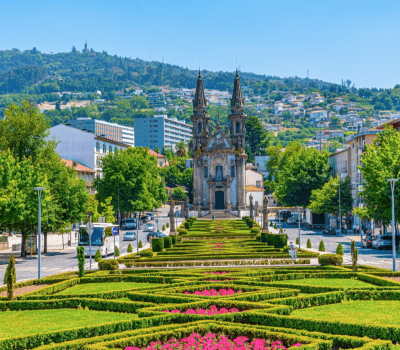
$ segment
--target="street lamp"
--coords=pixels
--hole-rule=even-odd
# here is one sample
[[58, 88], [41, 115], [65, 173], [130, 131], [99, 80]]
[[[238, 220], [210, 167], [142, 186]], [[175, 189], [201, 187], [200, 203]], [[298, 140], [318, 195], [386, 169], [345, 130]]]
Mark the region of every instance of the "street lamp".
[[393, 272], [397, 271], [396, 270], [396, 257], [395, 238], [395, 221], [394, 202], [394, 192], [395, 182], [399, 181], [397, 180], [399, 179], [388, 179], [387, 181], [390, 183], [392, 199], [392, 244], [393, 264]]
[[89, 248], [90, 266], [90, 270], [91, 272], [92, 258], [91, 241], [91, 236], [93, 232], [93, 223], [91, 222], [92, 212], [88, 212], [88, 222], [86, 226], [89, 238]]
[[[45, 188], [43, 187], [35, 187], [34, 190], [38, 191], [38, 278], [40, 281], [41, 277], [41, 194], [44, 189], [45, 191]], [[32, 244], [31, 246], [31, 251], [32, 249]]]
[[339, 226], [340, 234], [342, 234], [342, 224], [341, 207], [341, 196], [340, 185], [340, 181], [341, 181], [339, 177], [339, 183], [334, 185], [338, 185], [339, 187]]
[[118, 225], [119, 229], [121, 228], [120, 223], [120, 190], [123, 190], [123, 188], [118, 188]]

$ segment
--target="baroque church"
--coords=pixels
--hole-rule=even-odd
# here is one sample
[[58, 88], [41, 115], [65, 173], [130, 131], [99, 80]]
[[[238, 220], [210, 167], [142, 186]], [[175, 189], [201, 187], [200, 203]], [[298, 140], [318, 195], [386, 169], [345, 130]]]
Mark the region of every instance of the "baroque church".
[[231, 102], [231, 112], [229, 116], [230, 126], [221, 127], [219, 119], [214, 131], [209, 122], [210, 118], [207, 114], [207, 104], [200, 72], [199, 72], [193, 104], [193, 115], [191, 119], [193, 123], [193, 188], [194, 192], [193, 205], [198, 210], [235, 210], [239, 211], [246, 209], [246, 164], [247, 156], [245, 152], [245, 139], [246, 133], [245, 124], [247, 116], [244, 112], [244, 104], [238, 72], [236, 74]]

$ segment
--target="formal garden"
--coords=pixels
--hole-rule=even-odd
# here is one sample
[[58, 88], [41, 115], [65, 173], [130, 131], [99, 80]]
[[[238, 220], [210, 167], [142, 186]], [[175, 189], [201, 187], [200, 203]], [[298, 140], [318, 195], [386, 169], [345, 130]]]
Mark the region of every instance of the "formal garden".
[[[139, 350], [150, 349], [252, 349], [256, 350], [301, 349], [325, 350], [350, 349], [381, 350], [395, 348], [400, 340], [400, 274], [367, 266], [341, 266], [341, 261], [332, 259], [322, 266], [308, 263], [319, 254], [302, 250], [299, 254], [296, 265], [292, 263], [287, 250], [287, 239], [285, 235], [262, 233], [253, 221], [246, 219], [225, 222], [192, 220], [191, 224], [183, 224], [178, 235], [153, 241], [151, 250], [142, 250], [143, 254], [131, 254], [117, 260], [105, 260], [99, 263], [100, 270], [84, 271], [79, 247], [80, 270], [16, 284], [12, 260], [5, 275], [8, 286], [0, 288], [0, 350], [35, 349], [45, 350], [78, 349], [108, 350], [113, 349]], [[174, 264], [184, 262], [191, 264], [187, 267], [171, 268]], [[216, 263], [223, 266], [206, 265]]]

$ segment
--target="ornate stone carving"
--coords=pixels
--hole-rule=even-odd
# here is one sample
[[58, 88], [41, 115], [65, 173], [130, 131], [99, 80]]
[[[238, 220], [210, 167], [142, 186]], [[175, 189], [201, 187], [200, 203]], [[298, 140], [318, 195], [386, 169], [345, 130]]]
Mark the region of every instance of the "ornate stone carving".
[[253, 219], [254, 219], [254, 212], [253, 201], [253, 197], [251, 193], [249, 197], [250, 205], [250, 218]]
[[265, 232], [269, 232], [268, 225], [268, 197], [266, 196], [264, 196], [263, 203], [263, 231]]
[[170, 234], [176, 234], [175, 227], [175, 203], [173, 199], [171, 199], [170, 202]]

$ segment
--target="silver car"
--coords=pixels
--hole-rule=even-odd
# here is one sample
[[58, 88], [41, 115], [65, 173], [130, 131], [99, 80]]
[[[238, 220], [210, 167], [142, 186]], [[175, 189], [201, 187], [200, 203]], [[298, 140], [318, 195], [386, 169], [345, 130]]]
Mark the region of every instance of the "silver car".
[[124, 233], [124, 235], [123, 240], [126, 241], [135, 241], [136, 239], [136, 233], [131, 231]]
[[152, 232], [156, 229], [155, 228], [154, 224], [150, 223], [146, 225], [145, 233], [146, 232]]
[[392, 247], [392, 236], [390, 235], [379, 235], [375, 237], [372, 242], [372, 248], [375, 249], [391, 249]]

